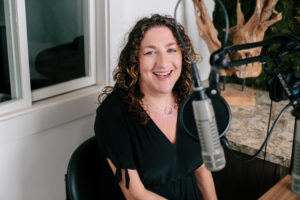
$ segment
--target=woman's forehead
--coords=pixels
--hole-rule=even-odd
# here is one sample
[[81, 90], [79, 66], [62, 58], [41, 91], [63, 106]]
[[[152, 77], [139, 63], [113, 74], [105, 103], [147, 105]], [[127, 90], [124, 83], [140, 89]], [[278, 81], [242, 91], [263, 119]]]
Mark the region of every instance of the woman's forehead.
[[168, 27], [164, 26], [155, 26], [146, 31], [146, 32], [141, 42], [141, 46], [145, 47], [146, 46], [158, 44], [172, 45], [171, 44], [177, 45], [177, 40], [174, 36], [173, 32]]

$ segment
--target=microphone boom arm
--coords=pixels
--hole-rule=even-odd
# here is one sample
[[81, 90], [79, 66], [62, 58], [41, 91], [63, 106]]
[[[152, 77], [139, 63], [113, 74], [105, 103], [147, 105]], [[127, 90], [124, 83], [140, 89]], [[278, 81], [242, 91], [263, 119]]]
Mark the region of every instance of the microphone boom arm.
[[[264, 63], [272, 59], [271, 55], [268, 51], [270, 46], [279, 44], [284, 49], [276, 49], [275, 52], [279, 57], [300, 51], [300, 38], [297, 36], [289, 34], [281, 34], [264, 41], [239, 45], [222, 47], [213, 53], [210, 57], [210, 64], [214, 67], [221, 69], [225, 69], [256, 62], [260, 62]], [[257, 47], [262, 47], [261, 55], [253, 57], [234, 61], [229, 61], [226, 57], [226, 55], [242, 50], [250, 49], [255, 48], [259, 48]]]
[[[260, 42], [246, 44], [233, 46], [223, 47], [213, 53], [210, 58], [210, 64], [216, 69], [227, 69], [233, 67], [247, 64], [257, 62], [262, 62], [263, 65], [265, 65], [267, 61], [271, 60], [275, 63], [276, 67], [271, 74], [279, 80], [280, 84], [284, 90], [290, 100], [290, 104], [294, 107], [292, 113], [295, 117], [295, 122], [291, 164], [290, 171], [292, 175], [291, 186], [292, 191], [299, 195], [300, 195], [300, 100], [299, 93], [300, 95], [299, 83], [296, 88], [290, 87], [289, 86], [282, 71], [283, 64], [280, 57], [290, 54], [295, 53], [300, 51], [300, 39], [298, 36], [287, 34], [282, 34], [273, 37], [267, 40]], [[258, 47], [262, 47], [261, 54], [258, 56], [244, 59], [240, 60], [230, 61], [226, 58], [226, 55], [241, 50], [249, 49]], [[264, 68], [265, 72], [270, 74], [269, 70], [265, 66]], [[269, 135], [272, 131], [267, 134]]]

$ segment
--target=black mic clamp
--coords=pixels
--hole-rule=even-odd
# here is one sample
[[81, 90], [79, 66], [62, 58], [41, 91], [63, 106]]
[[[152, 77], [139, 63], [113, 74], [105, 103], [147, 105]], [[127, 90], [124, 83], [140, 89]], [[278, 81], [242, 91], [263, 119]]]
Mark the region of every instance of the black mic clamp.
[[211, 65], [216, 67], [219, 68], [225, 69], [229, 67], [229, 61], [227, 60], [226, 55], [227, 53], [225, 48], [223, 47], [221, 47], [221, 48], [214, 52], [210, 57], [210, 63]]

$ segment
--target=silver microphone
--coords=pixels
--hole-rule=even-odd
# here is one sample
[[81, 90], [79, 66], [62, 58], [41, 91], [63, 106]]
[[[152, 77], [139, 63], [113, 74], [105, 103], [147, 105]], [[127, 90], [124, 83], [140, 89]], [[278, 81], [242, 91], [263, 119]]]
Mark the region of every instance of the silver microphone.
[[198, 100], [197, 99], [192, 102], [194, 116], [198, 132], [198, 136], [199, 136], [202, 154], [202, 158], [204, 162], [206, 168], [211, 171], [216, 171], [220, 170], [224, 168], [226, 164], [226, 162], [223, 149], [220, 142], [218, 130], [216, 122], [215, 115], [212, 104], [210, 98], [206, 98]]

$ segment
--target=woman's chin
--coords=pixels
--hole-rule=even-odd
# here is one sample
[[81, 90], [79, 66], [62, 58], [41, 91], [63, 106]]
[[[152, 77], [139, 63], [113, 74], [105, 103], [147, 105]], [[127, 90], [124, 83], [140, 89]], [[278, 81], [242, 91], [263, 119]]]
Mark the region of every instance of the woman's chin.
[[157, 91], [157, 93], [164, 94], [168, 94], [172, 93], [173, 87], [160, 87]]

